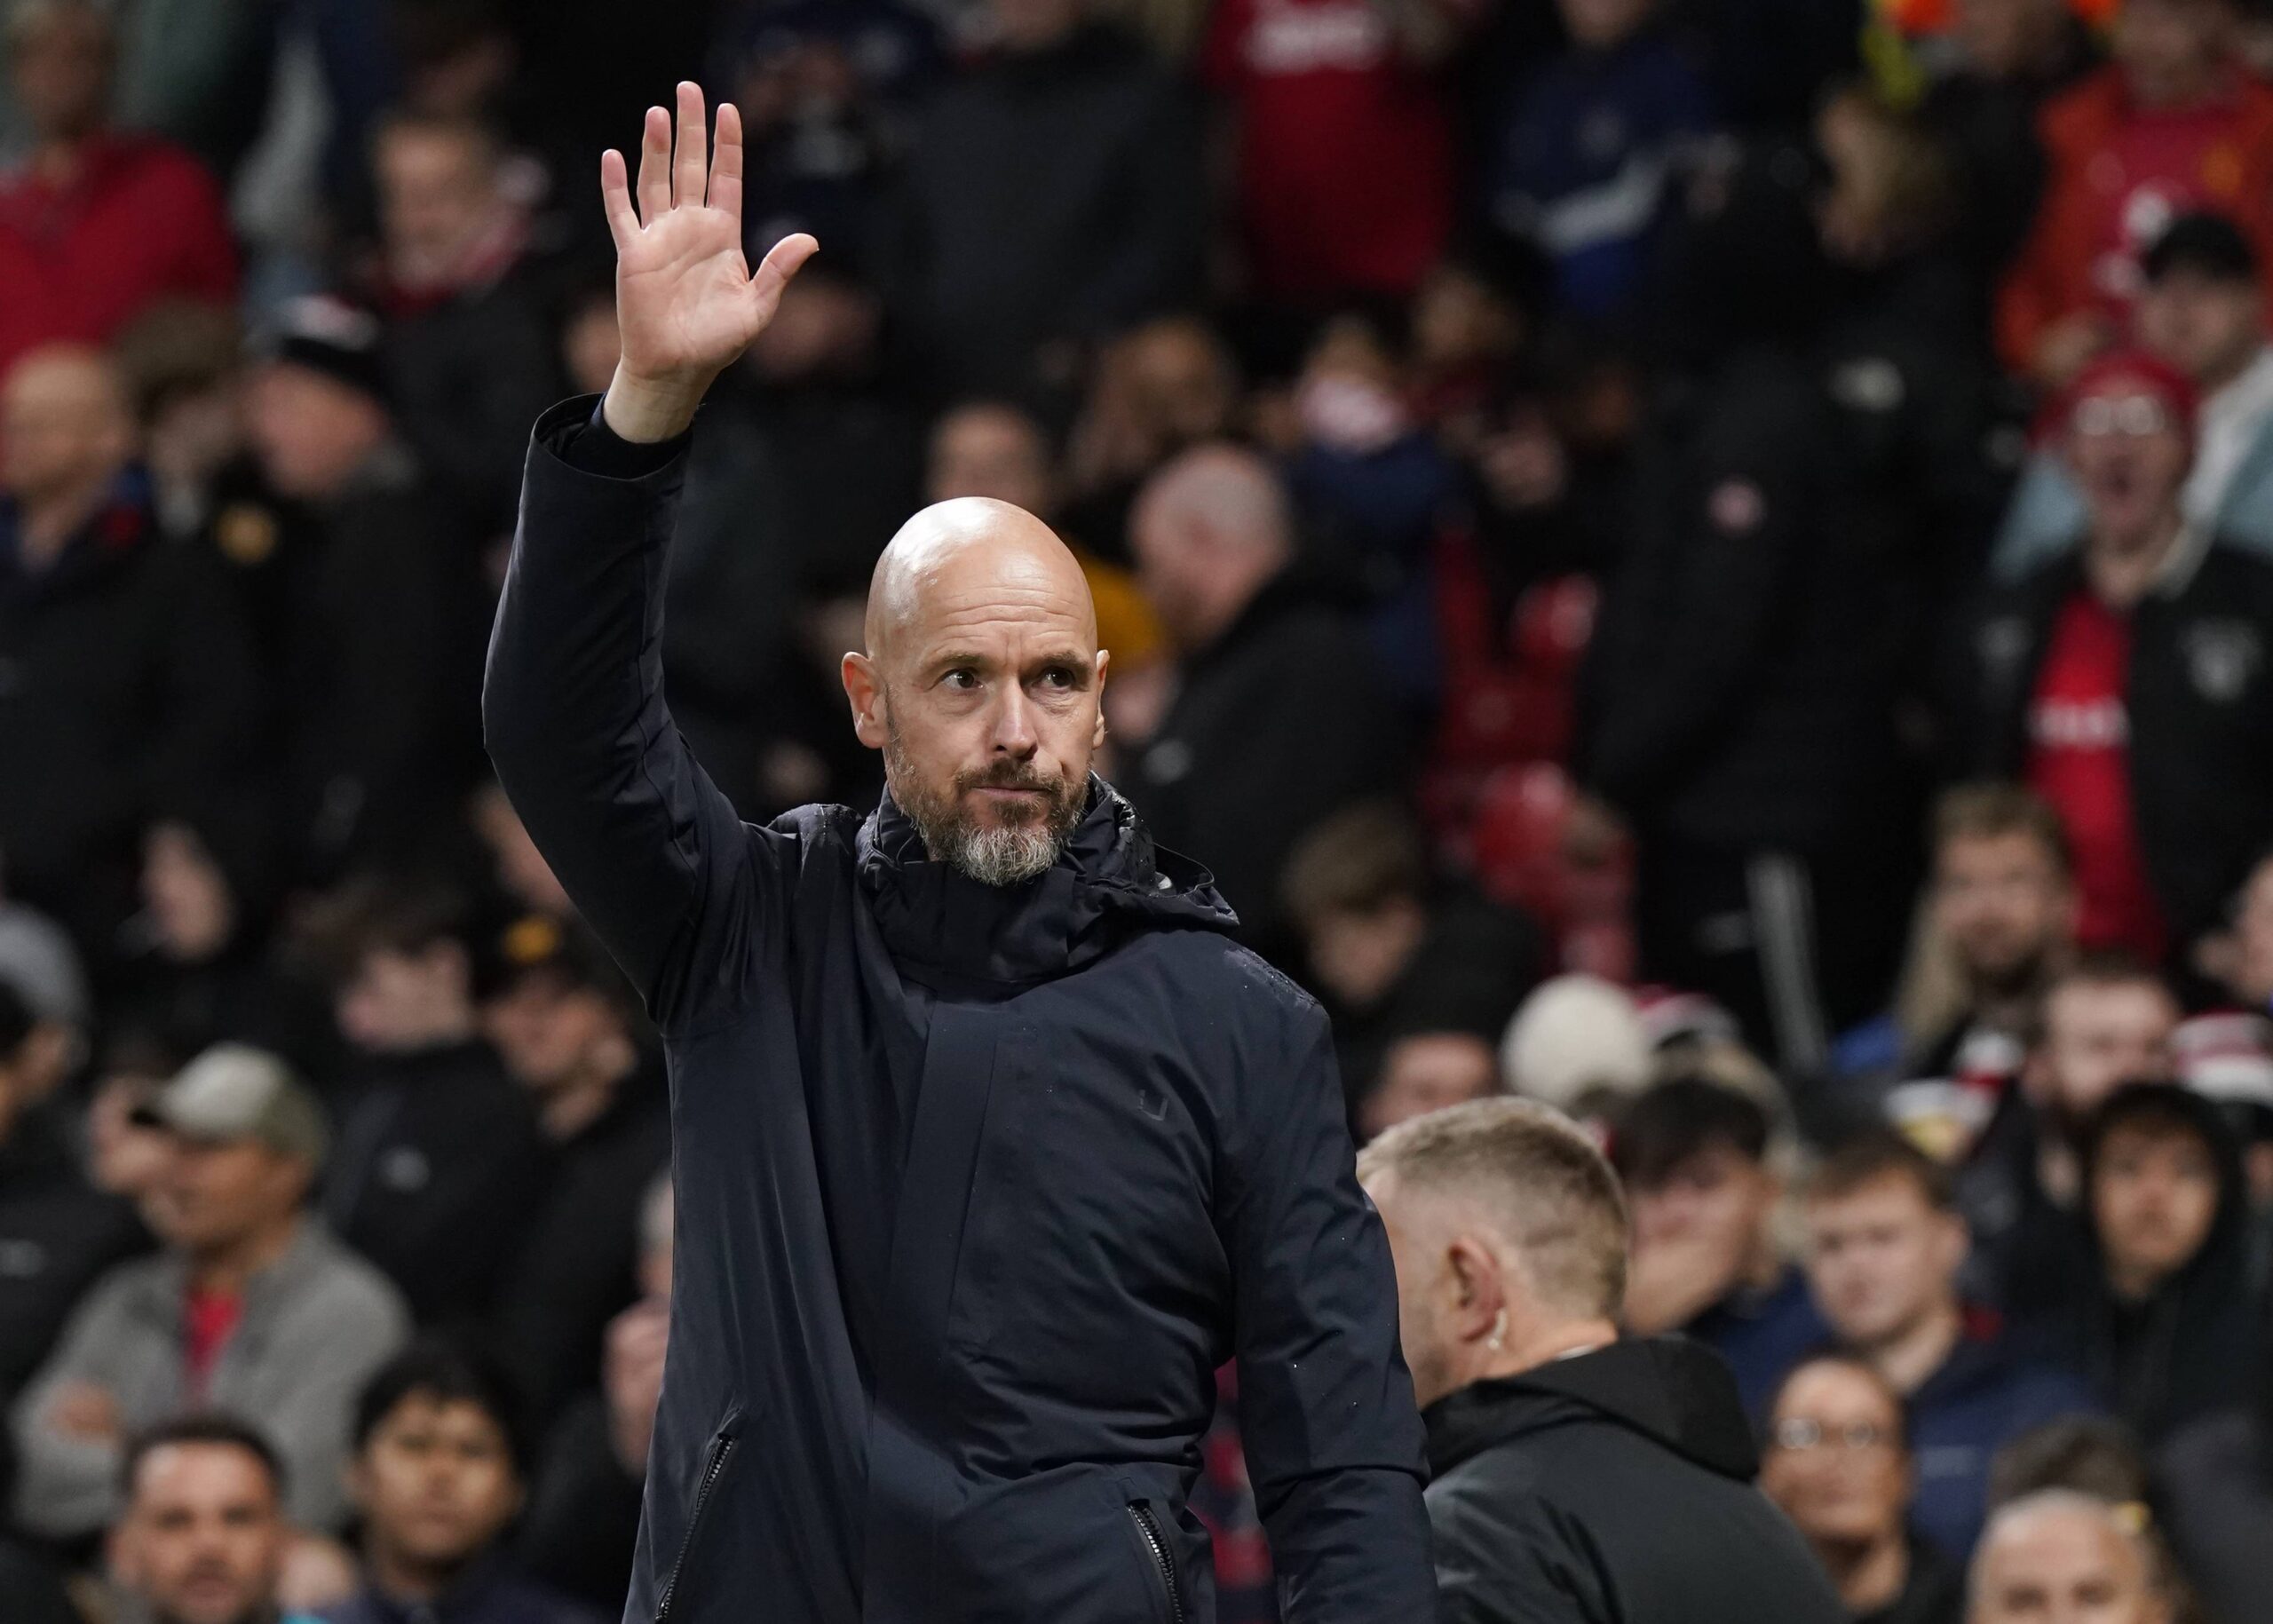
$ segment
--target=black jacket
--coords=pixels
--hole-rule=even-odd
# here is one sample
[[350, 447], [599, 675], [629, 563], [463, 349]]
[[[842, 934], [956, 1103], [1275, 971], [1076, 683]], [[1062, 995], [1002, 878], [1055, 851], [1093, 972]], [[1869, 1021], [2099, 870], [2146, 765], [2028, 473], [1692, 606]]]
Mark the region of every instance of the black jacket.
[[1356, 801], [1393, 789], [1402, 758], [1396, 717], [1368, 644], [1357, 622], [1289, 572], [1269, 582], [1216, 641], [1181, 661], [1178, 691], [1157, 733], [1129, 760], [1120, 776], [1128, 796], [1161, 841], [1206, 864], [1239, 917], [1242, 938], [1274, 957], [1286, 953], [1279, 886], [1289, 852], [1311, 827]]
[[589, 399], [541, 420], [491, 654], [486, 702], [492, 757], [534, 839], [648, 1002], [669, 1060], [678, 1215], [669, 1360], [656, 1427], [629, 1617], [742, 1620], [756, 1599], [801, 1624], [959, 1624], [983, 1620], [1121, 1624], [1212, 1616], [1204, 1530], [1185, 1509], [1222, 1359], [1240, 1358], [1249, 1462], [1295, 1624], [1425, 1617], [1430, 1605], [1418, 1428], [1396, 1341], [1395, 1291], [1383, 1234], [1355, 1183], [1326, 1024], [1315, 1003], [1226, 938], [1231, 918], [1200, 870], [1157, 850], [1122, 800], [1103, 786], [1058, 866], [1024, 886], [989, 889], [932, 861], [897, 808], [805, 807], [761, 828], [741, 823], [679, 741], [661, 693], [660, 595], [678, 463], [623, 479], [585, 470], [642, 462], [589, 423]]
[[[2273, 563], [2212, 541], [2174, 565], [2131, 613], [2131, 664], [2125, 702], [2129, 722], [2129, 764], [2135, 821], [2148, 875], [2179, 950], [2222, 921], [2224, 907], [2273, 834]], [[1966, 685], [1954, 699], [1962, 771], [2015, 777], [2025, 771], [2029, 749], [2028, 717], [2041, 663], [2058, 614], [2072, 593], [2085, 590], [2081, 560], [2071, 551], [1987, 599], [1972, 618], [1957, 669]]]
[[44, 1362], [69, 1313], [89, 1285], [110, 1265], [147, 1244], [147, 1237], [130, 1202], [96, 1191], [82, 1171], [52, 1105], [25, 1111], [0, 1140], [0, 1405], [12, 1401], [19, 1389]]
[[1796, 1531], [1752, 1484], [1757, 1454], [1728, 1368], [1707, 1349], [1677, 1337], [1628, 1342], [1459, 1390], [1431, 1406], [1426, 1415], [1432, 1481], [1427, 1493], [1445, 1624], [1833, 1624], [1846, 1617], [1820, 1566]]

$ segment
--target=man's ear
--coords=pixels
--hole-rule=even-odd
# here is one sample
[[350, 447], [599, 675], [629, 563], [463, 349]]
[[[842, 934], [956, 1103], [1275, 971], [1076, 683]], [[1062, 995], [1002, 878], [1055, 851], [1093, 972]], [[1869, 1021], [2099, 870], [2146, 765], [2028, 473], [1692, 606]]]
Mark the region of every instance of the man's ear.
[[1092, 749], [1102, 748], [1106, 737], [1106, 725], [1103, 704], [1103, 696], [1109, 663], [1109, 652], [1100, 647], [1095, 657], [1095, 681], [1097, 692], [1097, 717], [1093, 731]]
[[1483, 1342], [1499, 1329], [1509, 1307], [1499, 1260], [1481, 1240], [1465, 1233], [1452, 1240], [1447, 1249], [1447, 1270], [1455, 1294], [1445, 1320], [1454, 1337], [1462, 1343]]
[[859, 652], [847, 652], [841, 660], [840, 676], [851, 710], [855, 736], [866, 747], [881, 750], [889, 737], [883, 715], [883, 687], [870, 657]]

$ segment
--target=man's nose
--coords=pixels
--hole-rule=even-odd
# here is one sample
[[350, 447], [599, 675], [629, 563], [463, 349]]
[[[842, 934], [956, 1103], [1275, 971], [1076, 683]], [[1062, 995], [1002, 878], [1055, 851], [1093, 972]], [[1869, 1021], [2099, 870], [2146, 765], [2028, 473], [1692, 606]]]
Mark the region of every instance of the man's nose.
[[1032, 706], [1021, 685], [1006, 685], [995, 709], [989, 743], [994, 750], [1022, 760], [1034, 755], [1039, 743]]

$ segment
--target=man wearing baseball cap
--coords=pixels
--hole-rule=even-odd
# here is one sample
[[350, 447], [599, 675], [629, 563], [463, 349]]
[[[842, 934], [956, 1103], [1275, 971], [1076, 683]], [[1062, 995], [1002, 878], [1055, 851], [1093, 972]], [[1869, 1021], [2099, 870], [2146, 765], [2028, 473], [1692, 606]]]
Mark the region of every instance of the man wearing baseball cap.
[[145, 1206], [162, 1250], [104, 1274], [74, 1313], [54, 1353], [19, 1400], [11, 1421], [21, 1461], [15, 1509], [20, 1525], [46, 1538], [74, 1539], [101, 1528], [115, 1513], [123, 1440], [137, 1430], [191, 1411], [230, 1413], [258, 1427], [289, 1467], [289, 1511], [300, 1526], [329, 1531], [345, 1517], [341, 1482], [355, 1392], [406, 1337], [408, 1319], [395, 1292], [371, 1266], [344, 1248], [306, 1211], [306, 1196], [325, 1150], [326, 1127], [314, 1097], [276, 1057], [244, 1045], [219, 1044], [198, 1056], [135, 1114], [168, 1138], [167, 1163]]
[[2187, 516], [2181, 497], [2196, 455], [2197, 392], [2184, 373], [2145, 350], [2120, 350], [2093, 361], [2078, 377], [2060, 410], [2063, 452], [2087, 510], [2079, 544], [1997, 595], [1969, 628], [1969, 668], [1958, 720], [1963, 770], [2024, 781], [2058, 812], [2071, 848], [2079, 906], [2078, 939], [2085, 948], [2126, 948], [2158, 964], [2185, 964], [2198, 939], [2214, 928], [2273, 823], [2273, 563], [2237, 548]]

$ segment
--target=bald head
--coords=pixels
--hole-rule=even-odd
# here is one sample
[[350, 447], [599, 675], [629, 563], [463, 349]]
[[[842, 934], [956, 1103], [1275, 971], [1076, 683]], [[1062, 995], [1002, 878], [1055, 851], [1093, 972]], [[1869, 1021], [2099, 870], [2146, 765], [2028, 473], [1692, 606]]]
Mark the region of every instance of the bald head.
[[967, 496], [934, 503], [908, 519], [881, 554], [871, 577], [864, 628], [867, 654], [888, 669], [895, 650], [907, 646], [910, 632], [922, 633], [928, 615], [951, 606], [1016, 607], [1020, 605], [1049, 617], [1062, 617], [1088, 657], [1097, 654], [1096, 614], [1086, 579], [1071, 551], [1045, 523], [1019, 507], [990, 497]]
[[1270, 463], [1251, 450], [1214, 443], [1187, 451], [1163, 466], [1142, 488], [1131, 519], [1130, 539], [1146, 592], [1177, 642], [1187, 649], [1203, 647], [1223, 633], [1266, 583], [1287, 566], [1294, 552], [1294, 525], [1286, 491]]
[[880, 557], [872, 578], [864, 626], [866, 651], [844, 655], [842, 674], [859, 738], [884, 753], [887, 781], [894, 801], [916, 826], [931, 855], [993, 885], [1029, 879], [1052, 864], [1087, 806], [1090, 757], [1104, 736], [1100, 697], [1106, 668], [1087, 580], [1072, 552], [1044, 523], [1021, 508], [991, 497], [962, 496], [928, 506], [905, 524]]
[[0, 394], [0, 487], [29, 508], [85, 500], [106, 487], [132, 456], [135, 425], [126, 390], [115, 367], [103, 353], [86, 347], [58, 345], [30, 351], [9, 371]]
[[2155, 1582], [2155, 1563], [2139, 1531], [2139, 1508], [2119, 1506], [2069, 1490], [2048, 1490], [2009, 1502], [1993, 1516], [1976, 1552], [1971, 1569], [1969, 1624], [2017, 1624], [2052, 1617], [2103, 1619], [2107, 1624], [2168, 1624], [2170, 1606]]

